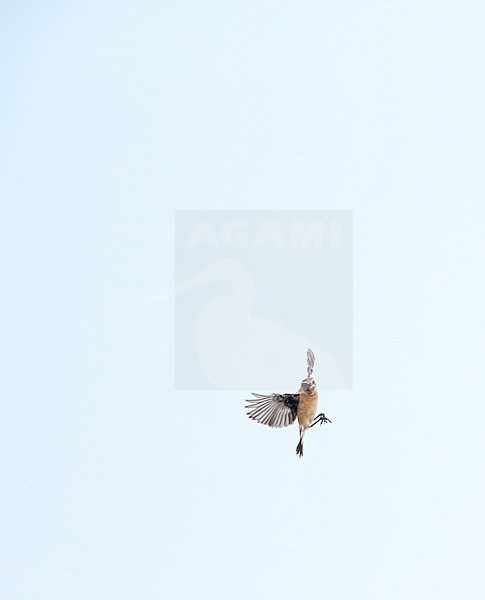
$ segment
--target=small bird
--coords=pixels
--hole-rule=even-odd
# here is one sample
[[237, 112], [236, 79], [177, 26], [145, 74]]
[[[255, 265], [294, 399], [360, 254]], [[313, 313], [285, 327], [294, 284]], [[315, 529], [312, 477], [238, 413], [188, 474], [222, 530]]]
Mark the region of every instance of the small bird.
[[318, 395], [316, 383], [312, 377], [315, 356], [312, 350], [307, 349], [307, 377], [301, 383], [300, 390], [294, 394], [274, 394], [264, 395], [252, 392], [253, 398], [247, 400], [248, 417], [260, 423], [279, 428], [291, 425], [298, 417], [300, 437], [296, 450], [296, 455], [303, 457], [303, 440], [306, 430], [318, 423], [332, 423], [323, 413], [316, 415], [318, 404]]

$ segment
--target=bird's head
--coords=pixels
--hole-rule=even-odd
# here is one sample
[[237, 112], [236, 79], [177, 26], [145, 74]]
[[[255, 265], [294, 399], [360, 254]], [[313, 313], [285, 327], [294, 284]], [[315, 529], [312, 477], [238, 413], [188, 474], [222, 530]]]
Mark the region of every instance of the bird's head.
[[308, 393], [314, 393], [316, 390], [316, 383], [312, 377], [308, 377], [302, 381], [301, 384], [301, 391]]

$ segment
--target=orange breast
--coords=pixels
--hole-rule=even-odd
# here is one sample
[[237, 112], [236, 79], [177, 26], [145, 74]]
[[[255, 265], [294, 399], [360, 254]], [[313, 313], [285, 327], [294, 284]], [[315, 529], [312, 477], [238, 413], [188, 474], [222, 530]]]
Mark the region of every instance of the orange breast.
[[318, 392], [316, 391], [311, 394], [304, 392], [300, 392], [300, 398], [298, 410], [297, 414], [299, 423], [301, 427], [307, 428], [311, 425], [313, 421], [317, 411], [318, 405]]

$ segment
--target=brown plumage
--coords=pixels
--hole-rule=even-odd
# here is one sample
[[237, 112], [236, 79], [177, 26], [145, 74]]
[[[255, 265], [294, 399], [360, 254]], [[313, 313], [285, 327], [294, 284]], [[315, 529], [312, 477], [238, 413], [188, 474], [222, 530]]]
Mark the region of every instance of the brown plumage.
[[302, 381], [299, 392], [295, 394], [275, 394], [265, 395], [253, 393], [254, 398], [247, 400], [249, 404], [245, 407], [249, 409], [248, 416], [260, 423], [275, 427], [285, 427], [291, 424], [298, 418], [300, 434], [300, 438], [296, 450], [297, 455], [303, 456], [303, 440], [306, 430], [318, 423], [332, 422], [322, 413], [316, 416], [318, 405], [318, 393], [316, 384], [312, 377], [315, 356], [311, 349], [307, 350], [307, 378]]

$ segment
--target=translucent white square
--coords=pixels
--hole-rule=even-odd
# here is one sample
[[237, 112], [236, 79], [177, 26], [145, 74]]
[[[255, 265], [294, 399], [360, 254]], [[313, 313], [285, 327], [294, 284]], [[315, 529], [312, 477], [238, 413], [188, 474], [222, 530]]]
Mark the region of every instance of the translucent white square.
[[269, 389], [276, 391], [287, 385], [296, 390], [305, 373], [307, 348], [312, 348], [316, 356], [314, 375], [320, 389], [352, 389], [352, 211], [176, 211], [175, 226], [175, 389]]

